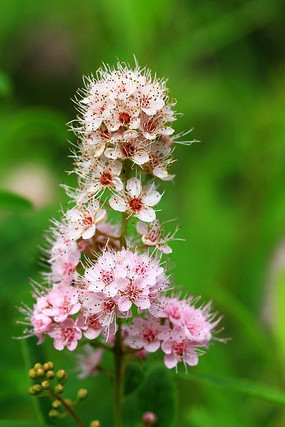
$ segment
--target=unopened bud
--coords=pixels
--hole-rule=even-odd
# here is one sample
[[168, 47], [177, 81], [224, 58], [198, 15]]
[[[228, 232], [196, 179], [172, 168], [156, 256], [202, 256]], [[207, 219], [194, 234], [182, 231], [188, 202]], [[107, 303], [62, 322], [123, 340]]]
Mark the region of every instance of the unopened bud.
[[43, 365], [43, 369], [46, 371], [53, 370], [54, 368], [54, 364], [51, 362], [47, 362]]
[[34, 380], [35, 379], [37, 378], [37, 374], [35, 368], [34, 370], [33, 368], [29, 370], [29, 377]]
[[67, 398], [68, 399], [64, 399], [64, 402], [69, 406], [73, 406], [73, 404], [72, 400]]
[[61, 384], [57, 384], [54, 389], [55, 393], [61, 394], [62, 392], [63, 394], [64, 388], [65, 387]]
[[34, 365], [34, 369], [37, 370], [38, 369], [42, 369], [42, 364], [41, 363], [37, 363]]
[[79, 389], [77, 394], [77, 398], [80, 400], [82, 400], [86, 399], [88, 395], [88, 391], [85, 389]]
[[59, 418], [60, 417], [60, 413], [55, 409], [51, 409], [49, 412], [49, 414], [48, 414], [50, 418], [55, 419]]
[[53, 379], [55, 375], [54, 371], [52, 370], [48, 370], [46, 373], [46, 377], [49, 379]]
[[143, 415], [142, 420], [143, 424], [145, 427], [154, 425], [156, 421], [156, 415], [152, 412], [145, 412]]
[[28, 391], [31, 395], [35, 395], [36, 393], [33, 388], [34, 387], [30, 387], [28, 390]]
[[34, 394], [39, 394], [42, 390], [42, 388], [40, 384], [34, 384], [36, 385], [32, 386], [32, 388], [34, 392]]
[[36, 374], [38, 378], [41, 378], [45, 376], [45, 370], [42, 368], [40, 368], [36, 370]]
[[57, 379], [60, 382], [64, 382], [62, 381], [66, 380], [67, 376], [67, 374], [65, 370], [61, 369], [62, 370], [57, 371], [56, 375]]
[[63, 404], [58, 400], [54, 400], [52, 403], [53, 408], [57, 409]]
[[48, 390], [49, 388], [49, 382], [45, 380], [45, 382], [44, 380], [41, 384], [43, 390]]
[[101, 425], [99, 420], [93, 420], [95, 421], [91, 421], [90, 426], [91, 427], [100, 427]]

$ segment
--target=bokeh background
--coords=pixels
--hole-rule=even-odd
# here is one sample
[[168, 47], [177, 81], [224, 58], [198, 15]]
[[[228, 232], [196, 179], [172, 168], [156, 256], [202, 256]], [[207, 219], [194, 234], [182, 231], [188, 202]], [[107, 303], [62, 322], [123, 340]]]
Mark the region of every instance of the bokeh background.
[[[134, 53], [139, 62], [168, 77], [171, 96], [178, 100], [177, 109], [184, 114], [175, 124], [177, 132], [195, 128], [191, 135], [202, 142], [189, 147], [177, 146], [175, 154], [179, 160], [172, 168], [176, 174], [175, 185], [168, 183], [163, 203], [163, 218], [178, 218], [181, 226], [180, 237], [185, 237], [187, 242], [174, 242], [171, 266], [177, 285], [207, 300], [212, 298], [215, 307], [224, 315], [222, 336], [232, 338], [226, 345], [215, 343], [192, 372], [249, 379], [281, 390], [285, 388], [285, 92], [285, 3], [281, 0], [206, 0], [199, 2], [188, 0], [60, 0], [56, 1], [2, 0], [0, 7], [0, 98], [0, 165], [1, 189], [23, 195], [33, 203], [33, 209], [21, 209], [7, 200], [2, 203], [0, 217], [1, 252], [0, 295], [1, 362], [0, 413], [2, 419], [36, 420], [35, 409], [27, 390], [30, 384], [26, 374], [29, 348], [34, 347], [32, 358], [55, 360], [58, 366], [73, 369], [74, 363], [68, 353], [55, 353], [49, 340], [40, 348], [11, 338], [22, 334], [16, 323], [19, 315], [14, 307], [22, 301], [31, 303], [29, 277], [38, 278], [40, 247], [44, 243], [43, 232], [66, 198], [58, 184], [71, 182], [65, 171], [71, 168], [68, 140], [76, 141], [64, 124], [76, 116], [71, 99], [77, 88], [82, 86], [82, 75], [96, 71], [102, 61], [115, 64], [117, 57], [132, 64]], [[176, 379], [176, 386], [179, 394], [176, 425], [180, 427], [280, 427], [285, 424], [285, 412], [283, 407], [192, 380]], [[100, 375], [94, 380], [81, 382], [96, 394], [94, 399], [82, 404], [83, 417], [89, 418], [95, 413], [108, 426], [111, 388], [107, 379]], [[74, 394], [79, 381], [70, 379], [70, 395]]]

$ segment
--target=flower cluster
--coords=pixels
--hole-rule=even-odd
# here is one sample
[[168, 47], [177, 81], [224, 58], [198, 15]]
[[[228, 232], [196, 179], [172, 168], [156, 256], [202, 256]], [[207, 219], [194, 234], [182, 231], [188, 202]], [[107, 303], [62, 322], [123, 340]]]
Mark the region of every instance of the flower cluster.
[[[102, 361], [102, 347], [114, 351], [120, 345], [120, 352], [128, 352], [135, 357], [145, 357], [147, 353], [153, 353], [161, 348], [166, 366], [173, 369], [180, 362], [192, 366], [198, 363], [198, 356], [203, 348], [207, 348], [219, 319], [210, 313], [210, 304], [196, 309], [193, 298], [180, 299], [168, 293], [171, 288], [170, 280], [161, 258], [173, 251], [169, 244], [174, 239], [177, 231], [165, 233], [163, 224], [157, 219], [156, 207], [163, 196], [163, 191], [158, 191], [158, 182], [171, 180], [175, 176], [168, 173], [172, 161], [173, 145], [177, 137], [171, 125], [175, 119], [174, 102], [169, 99], [165, 81], [153, 78], [149, 70], [131, 67], [119, 63], [117, 67], [100, 69], [95, 77], [91, 76], [85, 79], [85, 89], [79, 92], [76, 99], [79, 115], [71, 127], [79, 140], [78, 149], [74, 154], [74, 172], [78, 178], [77, 188], [65, 187], [71, 203], [69, 209], [63, 212], [60, 220], [53, 220], [48, 240], [49, 244], [44, 257], [50, 269], [43, 274], [43, 284], [34, 286], [35, 305], [31, 308], [21, 307], [31, 328], [26, 331], [27, 335], [37, 335], [40, 344], [48, 336], [52, 338], [56, 349], [74, 351], [80, 339], [88, 343], [87, 351], [79, 356], [81, 377], [97, 374]], [[131, 217], [136, 224], [135, 233], [131, 234], [127, 224]], [[110, 216], [116, 219], [112, 225]]]

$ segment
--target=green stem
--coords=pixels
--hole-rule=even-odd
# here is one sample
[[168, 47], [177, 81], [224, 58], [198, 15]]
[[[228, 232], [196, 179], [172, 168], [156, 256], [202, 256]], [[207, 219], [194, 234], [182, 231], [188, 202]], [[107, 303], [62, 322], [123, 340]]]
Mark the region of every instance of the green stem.
[[124, 373], [123, 360], [123, 356], [121, 338], [121, 319], [118, 319], [118, 329], [115, 336], [114, 360], [115, 369], [114, 396], [114, 427], [122, 427], [122, 406], [123, 384], [123, 377]]
[[67, 411], [74, 419], [78, 424], [81, 427], [86, 427], [86, 426], [82, 420], [80, 418], [74, 411], [71, 406], [67, 403], [65, 401], [60, 395], [56, 393], [52, 390], [54, 397], [61, 402], [63, 406]]
[[[114, 375], [114, 427], [122, 427], [122, 407], [123, 387], [124, 369], [124, 365], [121, 335], [122, 327], [122, 322], [120, 318], [117, 318], [118, 329], [115, 336], [114, 355], [114, 366], [115, 370]], [[121, 248], [126, 246], [127, 227], [128, 219], [128, 213], [122, 213], [121, 234], [120, 240], [121, 244]], [[130, 176], [131, 168], [130, 161], [126, 160], [123, 165], [123, 178], [126, 183]]]

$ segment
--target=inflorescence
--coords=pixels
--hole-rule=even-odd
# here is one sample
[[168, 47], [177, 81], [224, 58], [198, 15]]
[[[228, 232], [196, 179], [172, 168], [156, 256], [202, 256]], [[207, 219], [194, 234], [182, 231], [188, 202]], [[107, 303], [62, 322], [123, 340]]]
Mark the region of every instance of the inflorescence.
[[[40, 344], [48, 336], [53, 339], [54, 347], [58, 350], [75, 350], [80, 340], [99, 344], [96, 350], [88, 344], [79, 356], [80, 376], [95, 375], [100, 367], [104, 349], [114, 349], [116, 332], [121, 335], [123, 351], [144, 358], [147, 354], [162, 350], [167, 368], [175, 368], [180, 361], [192, 367], [198, 363], [198, 356], [207, 348], [213, 336], [213, 332], [220, 319], [211, 313], [211, 304], [199, 306], [193, 297], [182, 298], [173, 292], [162, 258], [171, 253], [171, 241], [175, 239], [177, 229], [170, 233], [164, 233], [164, 226], [157, 218], [157, 206], [164, 193], [156, 189], [159, 182], [173, 179], [174, 175], [169, 173], [169, 168], [174, 161], [173, 154], [175, 144], [181, 135], [175, 135], [172, 125], [178, 115], [174, 110], [175, 102], [169, 98], [165, 80], [152, 76], [149, 70], [118, 63], [116, 68], [102, 67], [96, 74], [84, 79], [85, 88], [78, 92], [75, 102], [79, 113], [77, 119], [69, 125], [78, 138], [78, 148], [73, 152], [74, 172], [78, 178], [77, 188], [65, 187], [72, 207], [63, 213], [60, 221], [53, 220], [48, 240], [50, 244], [44, 256], [49, 265], [49, 271], [43, 274], [43, 284], [33, 284], [35, 303], [32, 308], [22, 307], [28, 325], [25, 335], [37, 335]], [[127, 223], [131, 217], [137, 224], [132, 233]]]

